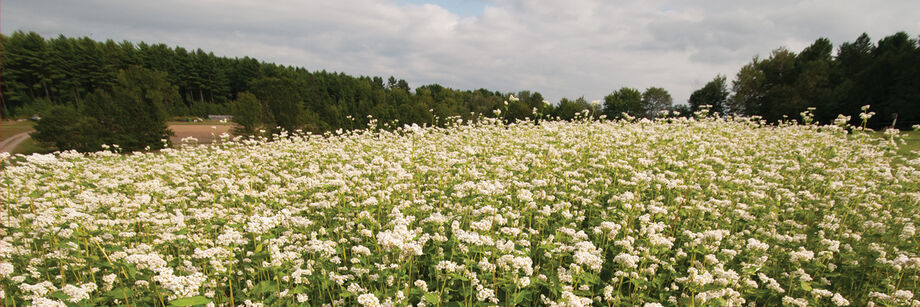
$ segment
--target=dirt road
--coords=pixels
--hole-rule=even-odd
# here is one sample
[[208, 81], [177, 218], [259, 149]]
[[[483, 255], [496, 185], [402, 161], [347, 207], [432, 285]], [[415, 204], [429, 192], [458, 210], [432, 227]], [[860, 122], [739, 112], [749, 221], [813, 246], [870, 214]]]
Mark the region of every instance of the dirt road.
[[17, 148], [19, 144], [29, 138], [29, 134], [32, 132], [22, 132], [0, 142], [0, 152], [11, 152]]

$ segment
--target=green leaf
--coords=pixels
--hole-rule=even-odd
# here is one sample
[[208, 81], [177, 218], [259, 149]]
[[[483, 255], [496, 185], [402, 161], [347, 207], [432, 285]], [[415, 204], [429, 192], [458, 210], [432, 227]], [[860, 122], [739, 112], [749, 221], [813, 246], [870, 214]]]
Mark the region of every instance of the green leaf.
[[194, 297], [190, 297], [182, 298], [170, 301], [170, 305], [175, 306], [186, 306], [201, 305], [206, 304], [212, 302], [203, 296], [196, 296]]
[[435, 304], [439, 303], [439, 298], [437, 294], [433, 293], [426, 293], [424, 296], [425, 301], [431, 304]]
[[127, 270], [128, 274], [132, 279], [136, 279], [136, 275], [137, 271], [134, 265], [133, 264], [129, 264], [128, 266], [127, 264]]
[[134, 293], [132, 289], [128, 288], [122, 288], [117, 288], [107, 292], [103, 295], [105, 296], [113, 298], [124, 299], [125, 296], [130, 297], [132, 297]]
[[807, 291], [812, 291], [812, 286], [811, 288], [810, 283], [803, 281], [801, 281], [800, 284], [802, 289], [806, 290]]
[[67, 300], [71, 297], [66, 294], [60, 291], [57, 291], [50, 293], [50, 296], [61, 300]]
[[275, 282], [268, 280], [264, 280], [257, 284], [253, 289], [253, 294], [257, 294], [257, 295], [261, 294], [270, 293], [272, 292], [276, 289]]
[[521, 292], [517, 294], [516, 293], [514, 300], [514, 305], [520, 305], [523, 301], [526, 298], [531, 294], [526, 292], [525, 292]]

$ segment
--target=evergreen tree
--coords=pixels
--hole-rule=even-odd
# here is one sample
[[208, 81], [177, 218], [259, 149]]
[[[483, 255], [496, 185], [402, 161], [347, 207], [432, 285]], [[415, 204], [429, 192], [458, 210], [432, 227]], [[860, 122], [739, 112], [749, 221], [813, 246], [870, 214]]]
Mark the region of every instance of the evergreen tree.
[[305, 121], [303, 104], [293, 83], [290, 79], [281, 79], [273, 77], [262, 77], [251, 82], [250, 86], [253, 92], [267, 112], [263, 112], [263, 121], [271, 126], [272, 130], [278, 128], [291, 132], [301, 128]]

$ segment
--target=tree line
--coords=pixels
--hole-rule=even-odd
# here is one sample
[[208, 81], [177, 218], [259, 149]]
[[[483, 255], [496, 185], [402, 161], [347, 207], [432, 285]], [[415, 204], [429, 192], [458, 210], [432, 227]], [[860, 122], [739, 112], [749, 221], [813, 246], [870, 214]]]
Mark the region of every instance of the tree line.
[[920, 124], [920, 43], [903, 31], [883, 38], [875, 44], [865, 32], [853, 42], [845, 42], [839, 45], [834, 55], [834, 45], [826, 38], [820, 38], [797, 54], [783, 47], [774, 49], [767, 58], [755, 57], [740, 69], [729, 85], [725, 76], [717, 76], [703, 87], [692, 94], [688, 102], [692, 110], [696, 110], [702, 105], [711, 105], [713, 111], [725, 114], [736, 114], [761, 117], [769, 122], [798, 119], [801, 112], [814, 107], [815, 120], [824, 123], [832, 123], [838, 115], [850, 116], [851, 124], [858, 124], [862, 106], [869, 105], [868, 111], [877, 114], [868, 121], [868, 126], [872, 128], [895, 127], [908, 130], [913, 125]]
[[[204, 117], [210, 114], [235, 114], [239, 123], [238, 133], [255, 134], [264, 129], [268, 135], [280, 129], [291, 131], [299, 129], [313, 133], [366, 127], [371, 117], [380, 122], [425, 125], [445, 125], [448, 118], [457, 117], [468, 120], [484, 117], [500, 117], [508, 121], [540, 116], [569, 119], [591, 107], [583, 98], [572, 101], [565, 99], [564, 108], [556, 108], [545, 100], [539, 92], [523, 91], [515, 93], [519, 99], [508, 101], [510, 94], [485, 89], [457, 90], [433, 84], [411, 89], [404, 79], [356, 76], [263, 62], [249, 57], [237, 58], [220, 57], [208, 52], [156, 44], [106, 41], [60, 36], [48, 40], [36, 33], [18, 31], [0, 38], [0, 79], [0, 113], [4, 118], [42, 115], [34, 139], [60, 149], [97, 150], [104, 144], [117, 144], [126, 151], [162, 147], [170, 132], [164, 128], [165, 120], [186, 117]], [[496, 114], [494, 110], [504, 110], [504, 114]]]
[[[445, 126], [449, 119], [476, 120], [486, 117], [499, 118], [509, 122], [528, 118], [570, 120], [580, 116], [596, 116], [607, 111], [619, 114], [612, 109], [601, 109], [597, 101], [590, 103], [582, 97], [575, 99], [564, 98], [556, 104], [550, 103], [540, 93], [527, 90], [511, 93], [487, 90], [456, 90], [436, 84], [425, 85], [412, 89], [403, 79], [361, 76], [355, 77], [341, 73], [322, 71], [309, 71], [304, 68], [263, 62], [249, 57], [237, 58], [220, 57], [208, 52], [156, 44], [107, 41], [100, 42], [87, 38], [58, 37], [46, 39], [36, 33], [19, 31], [0, 37], [0, 60], [2, 64], [0, 90], [0, 113], [4, 118], [42, 115], [33, 138], [56, 149], [98, 150], [106, 144], [118, 144], [122, 150], [157, 149], [167, 145], [163, 140], [170, 136], [164, 121], [185, 117], [204, 117], [210, 114], [232, 114], [237, 125], [235, 133], [249, 135], [301, 130], [313, 133], [365, 128], [371, 119], [384, 123]], [[660, 100], [657, 108], [670, 108], [671, 96], [662, 88], [652, 88], [653, 96]]]
[[897, 126], [903, 128], [920, 122], [919, 68], [920, 51], [916, 40], [902, 32], [885, 38], [874, 45], [865, 33], [853, 43], [843, 43], [832, 57], [833, 46], [823, 37], [798, 54], [783, 48], [775, 49], [767, 59], [753, 58], [729, 84], [725, 76], [718, 76], [691, 95], [687, 105], [675, 104], [667, 90], [656, 86], [641, 90], [624, 86], [598, 101], [563, 98], [555, 104], [545, 100], [541, 93], [527, 90], [511, 93], [487, 90], [456, 90], [433, 83], [412, 89], [404, 79], [358, 76], [262, 62], [249, 57], [236, 58], [220, 57], [208, 52], [156, 44], [106, 41], [61, 36], [45, 39], [36, 33], [19, 31], [0, 37], [0, 113], [4, 118], [43, 115], [33, 138], [58, 149], [98, 150], [105, 144], [117, 144], [126, 150], [155, 149], [168, 145], [162, 141], [170, 136], [164, 121], [184, 117], [204, 117], [210, 114], [233, 114], [237, 133], [249, 135], [299, 130], [315, 133], [366, 127], [371, 118], [383, 123], [445, 126], [449, 118], [472, 120], [495, 116], [509, 122], [526, 118], [570, 120], [579, 116], [617, 118], [625, 115], [652, 118], [666, 111], [686, 115], [708, 104], [715, 113], [757, 115], [771, 122], [793, 117], [809, 107], [817, 107], [816, 120], [830, 123], [837, 114], [858, 115], [860, 106], [869, 104], [878, 115], [869, 123], [872, 127], [891, 125], [897, 115]]

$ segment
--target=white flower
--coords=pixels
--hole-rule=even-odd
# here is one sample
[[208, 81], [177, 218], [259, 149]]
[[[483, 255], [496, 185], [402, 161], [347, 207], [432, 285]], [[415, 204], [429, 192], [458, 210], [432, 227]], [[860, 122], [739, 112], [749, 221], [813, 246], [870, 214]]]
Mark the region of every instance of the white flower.
[[68, 302], [76, 303], [86, 299], [90, 299], [90, 293], [96, 290], [96, 283], [86, 283], [78, 287], [71, 284], [66, 285], [62, 288], [62, 292], [69, 296]]
[[807, 250], [803, 247], [799, 247], [798, 251], [796, 251], [790, 252], [790, 261], [794, 262], [809, 261], [813, 259], [814, 257], [814, 252]]
[[489, 301], [493, 303], [497, 303], [497, 298], [495, 297], [495, 293], [492, 289], [485, 287], [480, 284], [476, 286], [477, 294], [476, 292], [476, 297], [478, 301]]
[[799, 307], [804, 307], [808, 306], [808, 302], [806, 299], [802, 298], [795, 298], [787, 296], [782, 297], [782, 303], [785, 305], [793, 305]]
[[12, 274], [14, 271], [14, 267], [11, 263], [5, 262], [0, 262], [0, 277], [5, 278], [9, 278]]
[[364, 246], [360, 245], [357, 245], [352, 247], [352, 253], [356, 255], [360, 255], [367, 256], [371, 255], [371, 253], [370, 249]]
[[836, 292], [831, 299], [834, 304], [838, 306], [847, 306], [851, 303], [840, 294]]
[[903, 301], [907, 301], [913, 298], [914, 294], [910, 291], [906, 290], [899, 290], [894, 293], [893, 297], [898, 300]]
[[516, 285], [519, 287], [523, 288], [529, 286], [531, 282], [530, 277], [525, 276], [518, 279], [517, 278]]
[[631, 255], [627, 253], [622, 253], [613, 258], [615, 262], [625, 267], [629, 268], [634, 269], [638, 267], [638, 262], [640, 261], [640, 257]]
[[63, 302], [59, 300], [55, 300], [41, 297], [33, 299], [32, 298], [31, 304], [32, 306], [53, 307], [67, 307], [67, 305]]
[[360, 295], [357, 299], [359, 304], [360, 304], [365, 307], [377, 307], [381, 306], [379, 300], [374, 294], [370, 293]]
[[584, 266], [593, 271], [598, 272], [600, 271], [603, 264], [603, 260], [600, 256], [601, 251], [594, 246], [591, 242], [584, 241], [576, 243], [577, 250], [573, 256], [576, 263], [580, 265]]
[[746, 247], [748, 250], [757, 251], [766, 251], [770, 248], [769, 244], [764, 243], [754, 238], [748, 238]]

